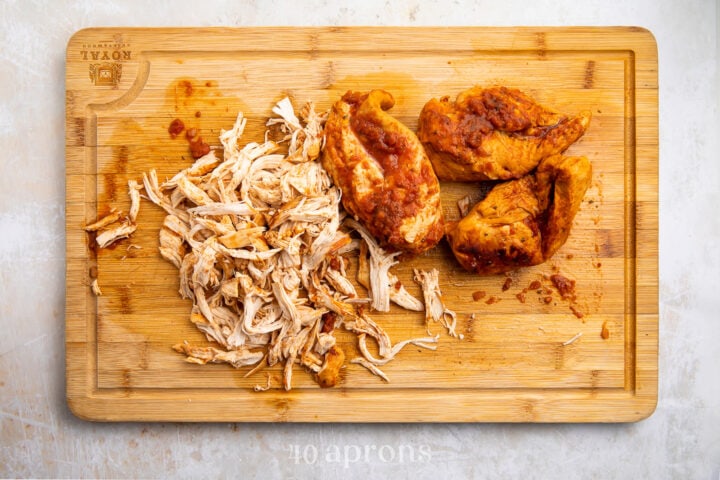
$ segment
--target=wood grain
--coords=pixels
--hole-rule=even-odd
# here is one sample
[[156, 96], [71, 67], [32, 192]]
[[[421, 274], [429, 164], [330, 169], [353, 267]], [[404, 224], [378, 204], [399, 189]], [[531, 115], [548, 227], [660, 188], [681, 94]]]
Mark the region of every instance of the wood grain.
[[[68, 43], [66, 77], [66, 230], [67, 234], [66, 353], [68, 403], [77, 416], [90, 420], [421, 422], [623, 422], [640, 420], [653, 412], [657, 399], [658, 293], [657, 241], [658, 219], [658, 99], [656, 42], [649, 32], [635, 28], [217, 28], [200, 29], [98, 28], [79, 31]], [[595, 174], [567, 244], [546, 264], [511, 273], [511, 287], [503, 292], [504, 276], [476, 277], [461, 270], [444, 243], [420, 258], [396, 266], [396, 274], [415, 295], [420, 292], [412, 280], [412, 268], [440, 268], [445, 303], [458, 313], [458, 328], [465, 340], [450, 338], [437, 324], [431, 327], [441, 337], [437, 352], [408, 348], [384, 369], [392, 382], [387, 384], [357, 365], [347, 365], [339, 387], [321, 390], [308, 374], [296, 368], [293, 391], [279, 389], [280, 372], [270, 368], [250, 377], [226, 365], [191, 366], [169, 347], [181, 341], [207, 342], [188, 320], [189, 303], [179, 298], [177, 271], [157, 253], [157, 232], [164, 216], [155, 206], [143, 201], [137, 234], [109, 249], [97, 250], [82, 227], [113, 207], [128, 210], [127, 182], [154, 167], [162, 179], [191, 163], [186, 141], [168, 137], [167, 126], [176, 117], [195, 129], [214, 147], [221, 128], [230, 128], [239, 110], [249, 119], [245, 140], [260, 141], [272, 104], [287, 94], [299, 103], [310, 99], [323, 110], [348, 89], [385, 88], [397, 98], [391, 113], [414, 129], [422, 105], [433, 96], [454, 95], [470, 86], [497, 83], [521, 88], [544, 104], [571, 114], [587, 108], [594, 114], [589, 132], [567, 152], [590, 158]], [[373, 314], [395, 341], [424, 334], [423, 315], [394, 308], [387, 314]], [[481, 185], [446, 183], [441, 186], [445, 217], [458, 218], [457, 200], [466, 195], [479, 199]], [[577, 318], [552, 287], [547, 275], [558, 272], [577, 280]], [[342, 332], [338, 339], [348, 353], [356, 352], [354, 336]], [[272, 389], [258, 394], [251, 389], [270, 373]], [[96, 297], [90, 292], [91, 272], [96, 275], [104, 296]], [[536, 279], [542, 283], [541, 291], [526, 290], [524, 304], [516, 297]], [[472, 299], [479, 290], [486, 293], [481, 300]], [[600, 336], [604, 325], [610, 336]]]

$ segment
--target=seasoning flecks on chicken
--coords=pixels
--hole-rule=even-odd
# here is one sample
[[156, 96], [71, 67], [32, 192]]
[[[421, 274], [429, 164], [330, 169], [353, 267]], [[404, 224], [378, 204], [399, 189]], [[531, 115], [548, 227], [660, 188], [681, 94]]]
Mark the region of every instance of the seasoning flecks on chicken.
[[543, 158], [562, 152], [583, 135], [590, 124], [591, 112], [584, 111], [573, 117], [560, 114], [544, 107], [519, 90], [503, 87], [474, 87], [459, 94], [454, 103], [445, 97], [428, 101], [420, 114], [418, 126], [418, 137], [425, 147], [437, 175], [441, 180], [458, 181], [508, 180], [522, 177], [534, 169]]
[[386, 112], [395, 104], [391, 94], [382, 90], [374, 90], [368, 93], [348, 92], [333, 105], [326, 127], [327, 142], [323, 153], [323, 164], [343, 193], [342, 201], [345, 209], [359, 220], [382, 245], [411, 254], [419, 254], [435, 246], [443, 237], [443, 221], [440, 200], [439, 183], [422, 146], [413, 132]]
[[475, 205], [468, 215], [457, 222], [449, 223], [446, 230], [448, 242], [457, 260], [466, 270], [484, 275], [502, 273], [516, 268], [537, 265], [549, 259], [567, 240], [573, 221], [591, 181], [592, 170], [590, 162], [584, 157], [566, 157], [557, 154], [542, 161], [534, 175], [496, 185], [482, 201]]

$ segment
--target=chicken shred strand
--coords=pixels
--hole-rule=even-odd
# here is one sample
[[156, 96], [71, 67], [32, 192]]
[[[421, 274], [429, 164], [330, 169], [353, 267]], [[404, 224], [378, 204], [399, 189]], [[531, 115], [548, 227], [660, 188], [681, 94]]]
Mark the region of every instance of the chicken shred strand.
[[429, 271], [414, 269], [414, 279], [422, 288], [425, 302], [426, 322], [427, 333], [430, 334], [430, 321], [439, 322], [447, 329], [448, 334], [462, 340], [464, 336], [456, 332], [457, 322], [457, 316], [455, 312], [447, 308], [442, 300], [442, 294], [439, 287], [439, 272], [436, 268]]

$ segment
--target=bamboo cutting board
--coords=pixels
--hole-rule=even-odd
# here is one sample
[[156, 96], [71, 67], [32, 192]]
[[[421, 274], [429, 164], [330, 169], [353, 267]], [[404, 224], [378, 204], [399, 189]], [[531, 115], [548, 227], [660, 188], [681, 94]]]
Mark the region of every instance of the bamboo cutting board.
[[[657, 53], [653, 35], [638, 28], [293, 28], [199, 29], [100, 28], [79, 31], [68, 43], [66, 78], [66, 212], [67, 254], [66, 327], [67, 401], [80, 418], [95, 420], [415, 422], [622, 422], [640, 420], [653, 412], [657, 398], [658, 294], [657, 241], [658, 146]], [[420, 290], [412, 280], [412, 269], [438, 267], [446, 305], [457, 312], [462, 341], [449, 336], [437, 323], [430, 328], [441, 337], [436, 351], [408, 347], [383, 369], [391, 381], [387, 384], [358, 365], [347, 365], [337, 388], [320, 389], [308, 374], [297, 367], [291, 392], [280, 389], [280, 370], [268, 369], [249, 377], [228, 365], [190, 365], [170, 347], [184, 340], [207, 345], [206, 339], [189, 321], [190, 304], [179, 297], [177, 270], [158, 255], [157, 239], [164, 212], [143, 200], [136, 234], [108, 249], [97, 249], [82, 227], [114, 207], [128, 211], [127, 182], [154, 167], [162, 180], [192, 163], [185, 138], [170, 139], [167, 126], [177, 117], [215, 147], [220, 128], [230, 128], [239, 110], [249, 118], [244, 140], [260, 142], [272, 105], [287, 94], [298, 104], [311, 100], [325, 110], [347, 90], [387, 89], [397, 100], [391, 113], [414, 129], [422, 105], [431, 98], [455, 94], [474, 85], [502, 84], [526, 91], [543, 104], [569, 114], [591, 109], [594, 118], [586, 135], [569, 149], [568, 154], [588, 156], [593, 166], [593, 183], [584, 200], [567, 243], [548, 263], [504, 276], [478, 277], [460, 270], [445, 243], [420, 258], [395, 266], [396, 275], [417, 296]], [[372, 317], [388, 330], [393, 342], [424, 335], [424, 314], [395, 309]], [[459, 218], [456, 201], [466, 195], [479, 199], [483, 185], [442, 183], [443, 211], [448, 219]], [[548, 278], [555, 273], [576, 280], [576, 301], [563, 300]], [[349, 359], [356, 355], [355, 337], [342, 332], [337, 336]], [[251, 387], [264, 383], [270, 374], [271, 390], [255, 393]], [[93, 296], [89, 284], [95, 277], [104, 295]]]

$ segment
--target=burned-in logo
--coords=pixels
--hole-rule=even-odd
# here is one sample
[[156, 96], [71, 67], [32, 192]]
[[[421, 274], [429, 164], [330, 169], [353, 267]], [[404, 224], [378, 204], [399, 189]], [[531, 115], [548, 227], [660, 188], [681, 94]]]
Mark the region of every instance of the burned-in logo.
[[120, 81], [122, 73], [122, 64], [118, 63], [106, 63], [102, 64], [90, 64], [89, 69], [89, 76], [95, 86], [112, 86], [114, 87], [118, 85]]
[[95, 44], [83, 44], [83, 48], [80, 53], [82, 60], [91, 61], [100, 61], [103, 63], [89, 63], [89, 77], [93, 84], [97, 86], [108, 86], [116, 88], [119, 84], [122, 76], [122, 61], [131, 60], [132, 54], [127, 43], [111, 42], [100, 42]]

